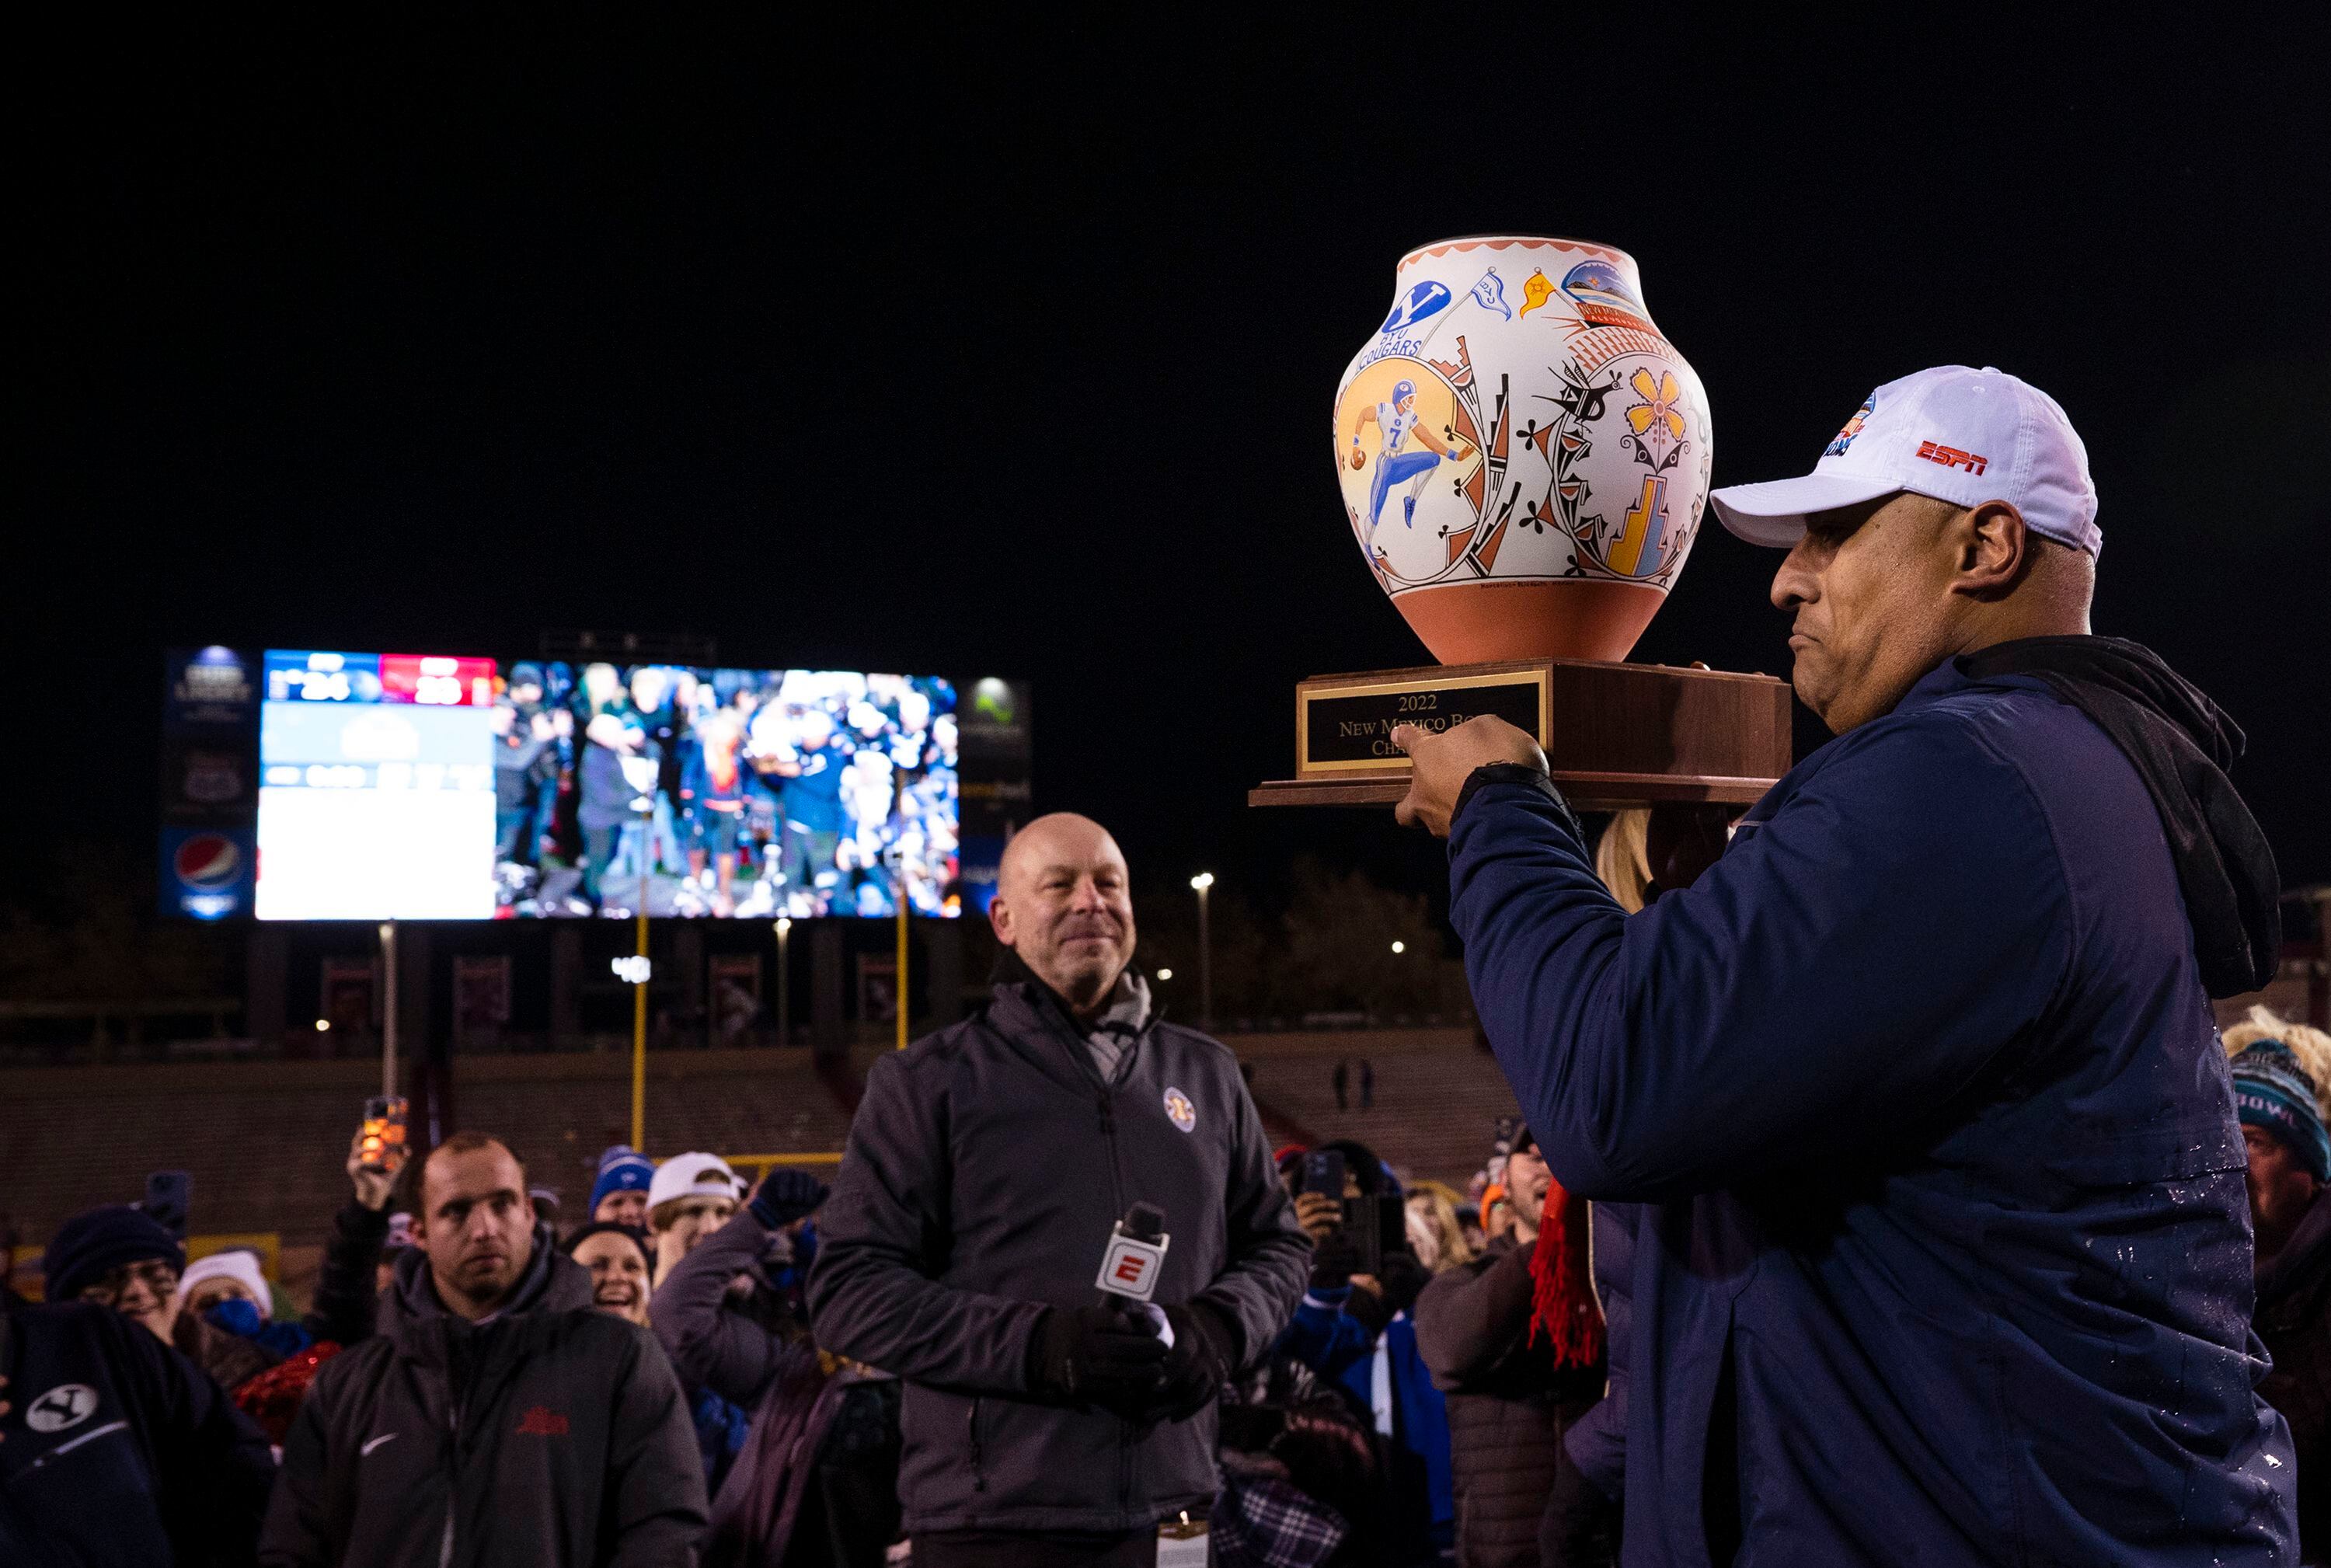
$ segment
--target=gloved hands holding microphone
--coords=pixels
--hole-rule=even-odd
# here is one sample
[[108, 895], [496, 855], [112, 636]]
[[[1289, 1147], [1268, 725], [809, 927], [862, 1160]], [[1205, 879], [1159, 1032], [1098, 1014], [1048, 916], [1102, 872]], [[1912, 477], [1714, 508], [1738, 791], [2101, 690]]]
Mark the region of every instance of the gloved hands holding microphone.
[[1215, 1400], [1228, 1374], [1233, 1343], [1227, 1318], [1209, 1303], [1196, 1301], [1162, 1308], [1172, 1347], [1146, 1312], [1129, 1312], [1112, 1306], [1048, 1308], [1032, 1338], [1028, 1369], [1031, 1392], [1051, 1402], [1106, 1409], [1137, 1424], [1188, 1419]]
[[1101, 1299], [1090, 1307], [1047, 1307], [1032, 1336], [1027, 1368], [1027, 1385], [1037, 1397], [1054, 1402], [1108, 1410], [1137, 1425], [1187, 1419], [1215, 1401], [1235, 1361], [1236, 1334], [1229, 1316], [1204, 1299], [1161, 1307], [1151, 1303], [1169, 1243], [1162, 1212], [1147, 1202], [1136, 1202], [1113, 1233], [1097, 1285]]

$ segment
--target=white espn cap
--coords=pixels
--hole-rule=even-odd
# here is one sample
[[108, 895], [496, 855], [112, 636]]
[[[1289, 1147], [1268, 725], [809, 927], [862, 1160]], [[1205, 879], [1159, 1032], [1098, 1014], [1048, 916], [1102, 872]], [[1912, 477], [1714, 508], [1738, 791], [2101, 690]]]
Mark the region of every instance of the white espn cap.
[[1996, 368], [1948, 366], [1921, 371], [1878, 387], [1830, 443], [1811, 474], [1804, 477], [1717, 489], [1710, 499], [1720, 520], [1734, 534], [1754, 544], [1786, 548], [1803, 536], [1808, 514], [1861, 503], [1907, 489], [1965, 508], [1998, 499], [2016, 506], [2030, 531], [2098, 556], [2102, 539], [2096, 523], [2097, 499], [2084, 445], [2058, 403], [2033, 386]]
[[709, 1153], [690, 1152], [670, 1157], [656, 1167], [649, 1190], [648, 1203], [651, 1210], [672, 1200], [690, 1196], [711, 1195], [740, 1198], [746, 1185], [722, 1158]]

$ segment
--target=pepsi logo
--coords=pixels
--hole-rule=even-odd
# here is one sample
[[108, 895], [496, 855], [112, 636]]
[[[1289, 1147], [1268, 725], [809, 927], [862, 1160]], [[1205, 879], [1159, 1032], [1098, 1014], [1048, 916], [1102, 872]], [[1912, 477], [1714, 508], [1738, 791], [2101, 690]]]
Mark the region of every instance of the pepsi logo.
[[174, 857], [174, 872], [184, 886], [199, 889], [216, 889], [233, 885], [240, 872], [241, 851], [230, 838], [214, 832], [191, 836], [178, 847]]

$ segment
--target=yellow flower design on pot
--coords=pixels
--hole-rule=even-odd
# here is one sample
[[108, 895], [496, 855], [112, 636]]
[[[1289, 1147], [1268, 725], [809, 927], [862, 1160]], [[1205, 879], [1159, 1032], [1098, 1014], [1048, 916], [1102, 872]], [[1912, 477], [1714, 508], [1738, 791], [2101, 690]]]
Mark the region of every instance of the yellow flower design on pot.
[[1638, 367], [1630, 378], [1630, 385], [1644, 402], [1628, 408], [1624, 413], [1632, 432], [1640, 438], [1651, 433], [1656, 424], [1665, 424], [1669, 441], [1680, 442], [1685, 436], [1685, 418], [1676, 406], [1682, 395], [1677, 377], [1670, 372], [1661, 372], [1656, 382], [1649, 367]]

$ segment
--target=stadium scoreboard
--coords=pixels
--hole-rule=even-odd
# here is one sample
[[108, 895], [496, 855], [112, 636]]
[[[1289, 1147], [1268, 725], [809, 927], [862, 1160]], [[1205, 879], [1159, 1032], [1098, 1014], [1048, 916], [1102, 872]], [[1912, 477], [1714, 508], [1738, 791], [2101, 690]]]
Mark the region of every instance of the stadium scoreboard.
[[279, 649], [251, 654], [214, 646], [168, 653], [162, 756], [161, 908], [175, 917], [300, 921], [628, 916], [771, 917], [891, 917], [900, 907], [929, 918], [983, 909], [1003, 841], [1027, 808], [1026, 688], [988, 677], [971, 682], [971, 710], [959, 714], [953, 679], [841, 670], [519, 660], [444, 653]]
[[489, 718], [496, 692], [493, 660], [431, 655], [269, 651], [260, 717], [260, 776], [255, 913], [262, 919], [488, 918], [494, 915], [494, 741]]

